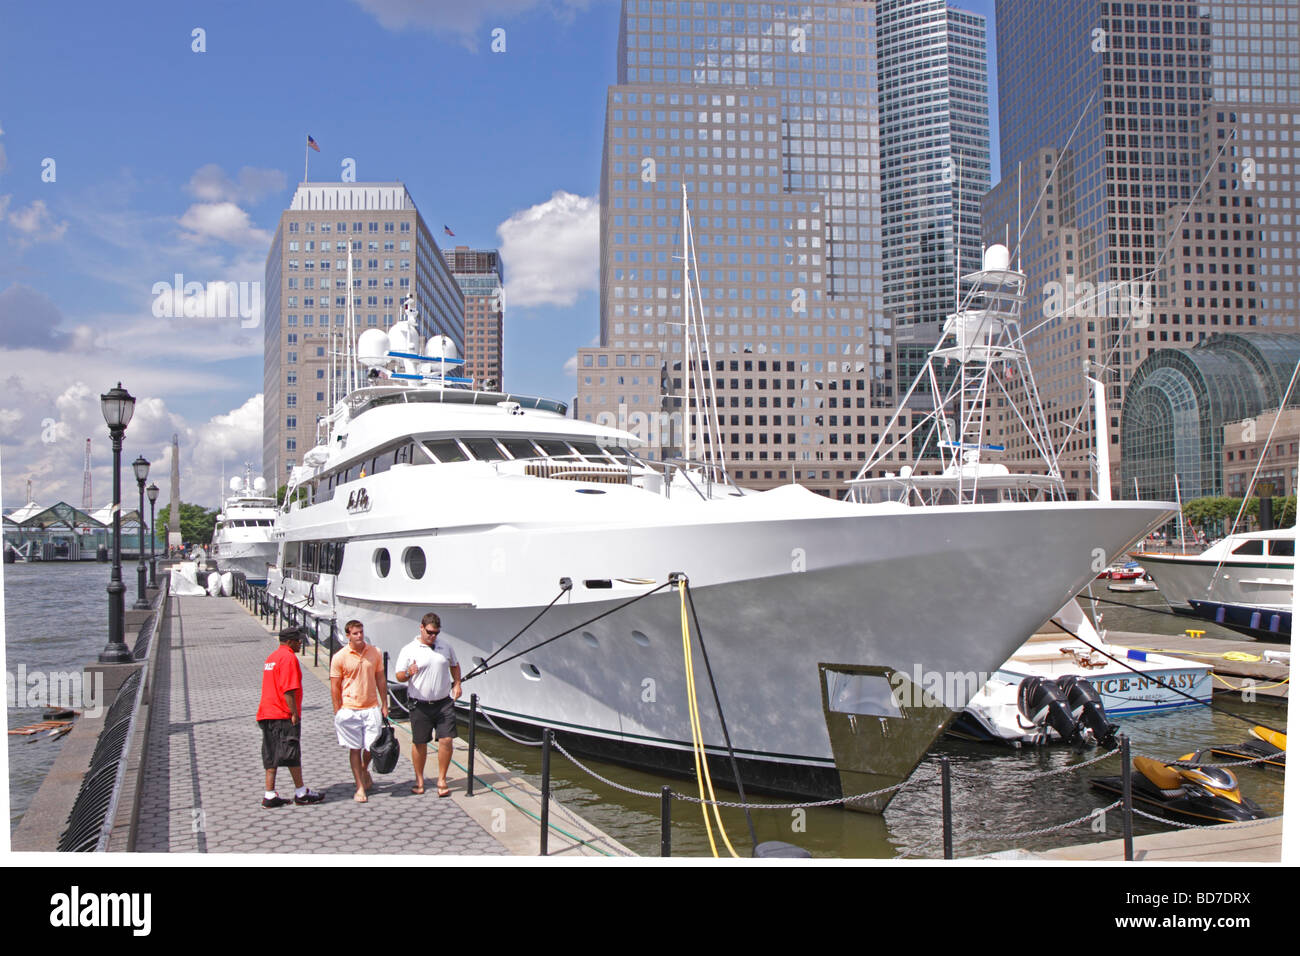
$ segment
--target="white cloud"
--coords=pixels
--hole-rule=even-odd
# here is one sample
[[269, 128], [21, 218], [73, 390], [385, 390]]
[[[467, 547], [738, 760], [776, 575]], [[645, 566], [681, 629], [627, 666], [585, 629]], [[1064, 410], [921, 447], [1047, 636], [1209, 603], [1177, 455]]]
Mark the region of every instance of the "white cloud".
[[[7, 215], [7, 220], [20, 234], [18, 240], [20, 244], [25, 245], [35, 242], [56, 241], [62, 238], [68, 227], [67, 221], [55, 222], [43, 200], [34, 200], [28, 207], [15, 210]], [[4, 206], [7, 207], [9, 197], [5, 196]]]
[[468, 49], [477, 50], [480, 41], [490, 43], [490, 31], [497, 27], [508, 28], [509, 20], [536, 10], [548, 12], [556, 18], [566, 20], [589, 6], [589, 0], [476, 0], [468, 3], [463, 0], [356, 0], [359, 6], [378, 20], [387, 30], [400, 31], [409, 27], [427, 30], [433, 33], [455, 35]]
[[[29, 389], [23, 409], [0, 409], [0, 436], [3, 440], [4, 505], [14, 506], [26, 500], [26, 479], [32, 479], [35, 500], [47, 506], [61, 500], [80, 506], [83, 457], [86, 437], [92, 440], [92, 481], [94, 504], [102, 507], [111, 497], [111, 451], [99, 404], [99, 390], [79, 380], [59, 393], [43, 391], [36, 376], [26, 380], [12, 375], [4, 387]], [[238, 407], [194, 426], [168, 408], [165, 401], [152, 392], [128, 386], [138, 398], [122, 451], [124, 464], [141, 455], [152, 462], [148, 479], [161, 487], [160, 508], [170, 496], [171, 435], [178, 434], [181, 452], [181, 490], [183, 500], [213, 507], [220, 505], [222, 468], [228, 476], [242, 471], [244, 461], [251, 462], [256, 473], [261, 463], [262, 395], [254, 395]], [[123, 496], [130, 508], [137, 492], [128, 469], [123, 476]]]
[[185, 188], [187, 192], [204, 202], [244, 202], [255, 203], [268, 196], [286, 189], [287, 176], [279, 169], [262, 169], [246, 166], [240, 169], [237, 182], [232, 180], [218, 164], [207, 164], [196, 171]]
[[505, 271], [507, 300], [513, 308], [548, 304], [571, 306], [581, 293], [598, 288], [599, 274], [599, 203], [597, 197], [583, 197], [557, 190], [548, 201], [514, 213], [497, 228]]
[[248, 213], [233, 202], [224, 202], [194, 204], [177, 220], [185, 231], [184, 238], [197, 242], [216, 240], [238, 245], [268, 246], [271, 240], [270, 234], [253, 226]]
[[563, 373], [567, 376], [576, 377], [577, 369], [577, 355], [568, 357], [563, 366]]

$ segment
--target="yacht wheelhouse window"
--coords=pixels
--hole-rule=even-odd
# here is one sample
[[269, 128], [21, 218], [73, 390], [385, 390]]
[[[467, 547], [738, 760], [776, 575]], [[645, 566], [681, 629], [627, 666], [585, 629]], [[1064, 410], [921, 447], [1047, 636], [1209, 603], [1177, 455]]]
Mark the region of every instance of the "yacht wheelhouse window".
[[468, 438], [462, 440], [465, 446], [475, 459], [485, 461], [492, 461], [505, 459], [506, 455], [492, 438]]
[[1284, 540], [1278, 539], [1270, 542], [1270, 554], [1276, 556], [1281, 556], [1294, 557], [1295, 551], [1295, 544], [1294, 540]]
[[443, 440], [428, 440], [424, 442], [426, 448], [433, 454], [437, 461], [444, 463], [458, 462], [468, 460], [465, 452], [454, 439], [445, 439]]
[[590, 442], [574, 442], [573, 447], [588, 460], [593, 462], [608, 463], [609, 459], [597, 444]]
[[1233, 549], [1232, 554], [1251, 555], [1263, 555], [1263, 542], [1260, 538], [1247, 541]]
[[526, 459], [539, 457], [541, 453], [528, 439], [518, 438], [501, 438], [500, 442], [515, 459]]
[[561, 441], [540, 439], [536, 442], [546, 455], [556, 458], [562, 458], [573, 457], [575, 453], [567, 444]]

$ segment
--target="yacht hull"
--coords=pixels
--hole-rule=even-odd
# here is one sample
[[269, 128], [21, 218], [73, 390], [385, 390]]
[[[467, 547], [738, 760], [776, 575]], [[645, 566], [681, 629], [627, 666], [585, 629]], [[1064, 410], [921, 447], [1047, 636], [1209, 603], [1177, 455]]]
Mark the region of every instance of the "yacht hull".
[[1268, 562], [1248, 563], [1215, 560], [1194, 556], [1142, 553], [1139, 558], [1172, 609], [1192, 612], [1191, 600], [1211, 601], [1227, 604], [1290, 608], [1293, 601], [1294, 563]]
[[243, 573], [249, 584], [257, 586], [264, 585], [268, 578], [268, 568], [276, 563], [277, 544], [273, 541], [245, 542], [231, 541], [218, 542], [213, 555], [218, 571]]
[[[698, 649], [701, 634], [743, 777], [749, 787], [813, 798], [832, 798], [891, 786], [905, 779], [951, 718], [1030, 634], [1130, 544], [1166, 519], [1174, 506], [1155, 502], [1065, 502], [919, 509], [842, 505], [817, 516], [615, 527], [484, 527], [370, 534], [351, 542], [327, 605], [311, 595], [313, 613], [363, 621], [368, 639], [393, 655], [414, 637], [422, 614], [435, 610], [467, 673], [504, 646], [559, 593], [562, 575], [574, 583], [551, 609], [464, 686], [490, 715], [535, 728], [547, 726], [585, 740], [587, 750], [660, 770], [689, 765], [691, 739], [683, 655], [681, 595], [663, 590], [618, 609], [678, 572], [687, 574], [700, 626], [691, 625], [702, 731], [710, 753], [725, 754], [721, 726]], [[309, 584], [273, 576], [274, 593], [306, 602]], [[417, 581], [404, 572], [406, 553], [421, 548], [428, 567]], [[378, 578], [373, 555], [383, 548], [391, 554], [391, 573]], [[866, 802], [869, 809], [882, 810], [888, 797]], [[831, 699], [848, 685], [850, 700]], [[1022, 578], [1007, 568], [1034, 569]]]

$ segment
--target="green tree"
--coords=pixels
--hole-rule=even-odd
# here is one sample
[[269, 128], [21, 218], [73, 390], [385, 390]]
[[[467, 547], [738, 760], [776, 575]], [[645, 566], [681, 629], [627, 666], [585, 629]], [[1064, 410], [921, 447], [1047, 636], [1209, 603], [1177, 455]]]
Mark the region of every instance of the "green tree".
[[[211, 543], [215, 527], [218, 511], [207, 509], [200, 505], [182, 502], [180, 508], [180, 527], [182, 538], [186, 543], [207, 545]], [[167, 527], [170, 517], [170, 505], [166, 505], [157, 514], [157, 528], [162, 529]]]
[[[287, 484], [279, 486], [276, 493], [277, 507], [283, 507], [287, 490]], [[295, 493], [295, 500], [302, 502], [307, 501], [307, 488], [300, 486]]]

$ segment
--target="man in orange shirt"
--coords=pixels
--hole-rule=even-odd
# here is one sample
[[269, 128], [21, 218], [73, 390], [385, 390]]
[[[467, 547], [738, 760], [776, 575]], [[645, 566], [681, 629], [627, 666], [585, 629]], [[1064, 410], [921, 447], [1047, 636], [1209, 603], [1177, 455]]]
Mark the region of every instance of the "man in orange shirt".
[[297, 788], [293, 800], [297, 805], [308, 805], [322, 802], [324, 795], [305, 787], [301, 767], [300, 730], [302, 695], [301, 671], [297, 658], [304, 632], [299, 627], [289, 627], [279, 633], [280, 646], [266, 659], [264, 666], [261, 698], [256, 716], [263, 738], [262, 750], [265, 773], [265, 793], [262, 802], [263, 808], [276, 808], [289, 803], [288, 799], [279, 797], [274, 786], [278, 766], [287, 767]]
[[354, 797], [355, 802], [367, 802], [366, 791], [374, 786], [368, 770], [370, 759], [369, 749], [379, 735], [383, 721], [388, 715], [386, 678], [382, 656], [377, 648], [366, 643], [361, 621], [351, 620], [344, 626], [349, 644], [334, 654], [330, 668], [330, 682], [336, 731], [340, 745], [348, 748], [351, 767], [357, 787]]

